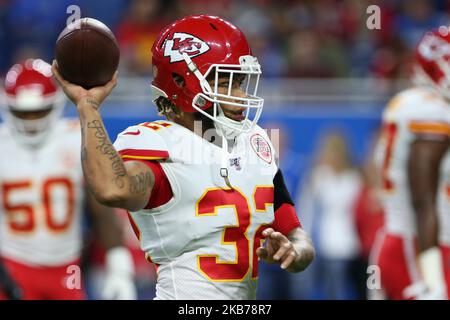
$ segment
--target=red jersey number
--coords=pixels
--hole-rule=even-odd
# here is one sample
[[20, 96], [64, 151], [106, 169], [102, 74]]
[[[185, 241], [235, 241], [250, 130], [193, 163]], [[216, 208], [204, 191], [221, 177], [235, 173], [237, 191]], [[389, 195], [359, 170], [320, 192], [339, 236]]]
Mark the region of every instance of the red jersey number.
[[392, 154], [394, 145], [397, 135], [398, 131], [398, 126], [394, 123], [387, 123], [383, 125], [383, 129], [382, 133], [384, 137], [386, 145], [385, 150], [383, 162], [382, 173], [382, 179], [383, 189], [386, 191], [394, 191], [394, 184], [390, 178], [388, 174], [392, 158]]
[[[3, 207], [6, 214], [10, 230], [23, 233], [29, 233], [34, 231], [37, 226], [36, 217], [38, 210], [36, 206], [42, 205], [45, 215], [45, 225], [47, 229], [56, 232], [61, 232], [67, 229], [72, 221], [74, 213], [74, 201], [75, 201], [73, 184], [69, 178], [51, 178], [44, 181], [41, 187], [40, 198], [38, 203], [22, 202], [22, 203], [14, 201], [14, 197], [20, 197], [20, 194], [30, 193], [33, 186], [31, 181], [12, 182], [13, 183], [4, 182], [2, 185]], [[56, 218], [54, 204], [57, 203], [55, 189], [65, 193], [65, 211], [62, 219]]]
[[[252, 271], [252, 278], [256, 278], [258, 274], [258, 259], [256, 255], [256, 250], [260, 245], [262, 237], [262, 232], [268, 225], [261, 225], [257, 230], [253, 240], [251, 249], [247, 233], [251, 221], [250, 205], [246, 196], [236, 189], [219, 189], [215, 188], [207, 190], [196, 204], [196, 213], [199, 217], [207, 215], [212, 216], [217, 215], [217, 209], [226, 207], [230, 207], [234, 209], [237, 219], [237, 225], [229, 226], [224, 228], [222, 236], [222, 245], [234, 245], [237, 251], [237, 257], [235, 261], [219, 261], [218, 255], [210, 254], [198, 256], [198, 266], [201, 273], [212, 281], [240, 281], [244, 279], [250, 270], [251, 262], [253, 266]], [[273, 205], [273, 186], [257, 186], [253, 196], [256, 212], [266, 212], [269, 205]]]

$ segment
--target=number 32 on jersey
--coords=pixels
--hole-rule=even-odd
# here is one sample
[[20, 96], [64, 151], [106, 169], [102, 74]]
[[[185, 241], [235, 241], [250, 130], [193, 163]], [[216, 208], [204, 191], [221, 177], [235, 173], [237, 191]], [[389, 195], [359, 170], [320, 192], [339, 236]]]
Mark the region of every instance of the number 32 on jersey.
[[[213, 188], [206, 190], [196, 205], [196, 214], [198, 217], [207, 216], [216, 216], [218, 208], [224, 208], [229, 207], [234, 209], [237, 219], [237, 225], [229, 226], [225, 227], [222, 233], [222, 245], [234, 245], [237, 253], [237, 259], [234, 261], [219, 261], [218, 255], [213, 254], [199, 255], [197, 259], [199, 271], [206, 277], [212, 281], [240, 281], [246, 277], [252, 264], [252, 278], [256, 278], [258, 274], [258, 258], [256, 254], [256, 250], [260, 245], [262, 237], [262, 231], [268, 226], [263, 224], [259, 226], [255, 233], [254, 239], [248, 239], [247, 232], [251, 222], [251, 212], [248, 198], [238, 189], [227, 189]], [[257, 186], [253, 193], [253, 201], [257, 214], [267, 212], [267, 206], [273, 205], [274, 194], [274, 190], [273, 186]]]

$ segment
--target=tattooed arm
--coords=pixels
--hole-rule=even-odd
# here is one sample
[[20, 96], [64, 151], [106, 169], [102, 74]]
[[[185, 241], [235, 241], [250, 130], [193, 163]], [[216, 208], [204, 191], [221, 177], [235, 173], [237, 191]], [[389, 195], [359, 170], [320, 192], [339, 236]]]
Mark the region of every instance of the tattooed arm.
[[123, 208], [133, 212], [142, 208], [148, 203], [154, 183], [154, 175], [150, 168], [144, 164], [136, 161], [131, 161], [124, 163], [112, 144], [109, 138], [99, 111], [99, 107], [115, 86], [117, 82], [116, 74], [111, 81], [104, 86], [86, 90], [79, 86], [69, 83], [60, 76], [55, 62], [52, 67], [52, 71], [68, 97], [77, 107], [80, 119], [82, 133], [82, 148], [81, 154], [83, 170], [85, 178], [96, 199], [101, 203], [108, 206]]
[[98, 201], [105, 205], [123, 208], [132, 211], [138, 210], [144, 207], [148, 202], [154, 182], [154, 176], [150, 168], [141, 162], [131, 161], [124, 163], [110, 141], [99, 112], [90, 102], [82, 100], [77, 106], [79, 112], [82, 130], [82, 161], [83, 171], [87, 182]]

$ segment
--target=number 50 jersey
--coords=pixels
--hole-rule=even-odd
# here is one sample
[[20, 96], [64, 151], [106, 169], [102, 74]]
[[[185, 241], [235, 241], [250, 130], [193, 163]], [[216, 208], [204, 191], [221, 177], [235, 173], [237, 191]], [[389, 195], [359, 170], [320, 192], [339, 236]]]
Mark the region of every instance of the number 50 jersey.
[[[157, 299], [254, 299], [256, 295], [256, 283], [258, 272], [258, 261], [255, 251], [260, 245], [261, 233], [274, 219], [273, 203], [274, 199], [273, 180], [277, 170], [274, 160], [274, 149], [266, 134], [261, 128], [257, 127], [250, 132], [237, 137], [231, 151], [226, 153], [220, 148], [180, 125], [167, 121], [160, 121], [131, 127], [120, 134], [114, 145], [123, 158], [155, 160], [159, 161], [172, 189], [173, 196], [170, 201], [159, 207], [129, 213], [136, 227], [142, 250], [146, 253], [147, 257], [158, 266]], [[231, 189], [220, 175], [220, 168], [226, 165]]]
[[37, 149], [27, 149], [21, 146], [10, 133], [5, 125], [0, 126], [0, 209], [0, 254], [5, 257], [21, 263], [36, 266], [60, 266], [74, 261], [79, 258], [82, 243], [81, 232], [81, 220], [84, 189], [83, 175], [80, 160], [80, 129], [78, 120], [61, 119], [56, 124], [45, 143]]

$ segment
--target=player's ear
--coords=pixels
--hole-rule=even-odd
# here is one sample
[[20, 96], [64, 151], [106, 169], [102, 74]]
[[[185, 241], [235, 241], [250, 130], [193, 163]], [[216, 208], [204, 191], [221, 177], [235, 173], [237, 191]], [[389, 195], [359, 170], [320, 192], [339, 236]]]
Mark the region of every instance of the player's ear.
[[174, 117], [179, 118], [183, 117], [184, 115], [184, 111], [183, 111], [175, 105], [174, 110]]
[[160, 114], [164, 116], [170, 121], [174, 120], [173, 119], [182, 117], [184, 114], [184, 112], [169, 100], [168, 99], [163, 97], [159, 97], [156, 102], [157, 107]]
[[[178, 87], [183, 88], [185, 85], [185, 79], [180, 75], [176, 73], [172, 73], [172, 77], [175, 83]], [[171, 116], [175, 118], [179, 118], [183, 116], [184, 112], [174, 104], [171, 103], [172, 104], [171, 108], [172, 110], [172, 114]], [[171, 102], [169, 100], [168, 102], [169, 104]]]
[[185, 86], [185, 82], [184, 78], [180, 75], [176, 73], [172, 73], [172, 77], [175, 83], [178, 87], [183, 88]]

